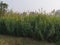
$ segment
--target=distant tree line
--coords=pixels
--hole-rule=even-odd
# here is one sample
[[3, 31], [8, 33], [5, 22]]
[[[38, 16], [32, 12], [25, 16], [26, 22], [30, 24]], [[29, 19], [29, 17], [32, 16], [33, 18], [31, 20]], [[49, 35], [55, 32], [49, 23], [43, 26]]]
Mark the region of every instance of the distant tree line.
[[[0, 16], [2, 16], [6, 14], [7, 13], [7, 16], [8, 15], [17, 14], [21, 15], [20, 14], [20, 13], [15, 12], [15, 13], [11, 10], [10, 10], [7, 12], [8, 7], [8, 4], [3, 2], [4, 1], [0, 1]], [[32, 11], [34, 12], [25, 12], [21, 13], [22, 16], [23, 15], [30, 15], [43, 14], [47, 14], [45, 10], [44, 11], [42, 7], [40, 10], [39, 8], [39, 12], [35, 11], [36, 12]], [[54, 9], [47, 15], [51, 15], [60, 16], [60, 10], [56, 10]]]

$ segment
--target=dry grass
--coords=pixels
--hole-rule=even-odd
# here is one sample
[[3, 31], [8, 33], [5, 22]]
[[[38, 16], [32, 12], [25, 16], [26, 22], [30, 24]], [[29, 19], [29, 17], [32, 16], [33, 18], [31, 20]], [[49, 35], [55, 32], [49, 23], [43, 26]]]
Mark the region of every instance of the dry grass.
[[0, 45], [54, 45], [54, 43], [50, 43], [43, 41], [39, 42], [41, 41], [37, 41], [30, 38], [28, 38], [16, 37], [5, 36], [1, 36], [0, 34]]

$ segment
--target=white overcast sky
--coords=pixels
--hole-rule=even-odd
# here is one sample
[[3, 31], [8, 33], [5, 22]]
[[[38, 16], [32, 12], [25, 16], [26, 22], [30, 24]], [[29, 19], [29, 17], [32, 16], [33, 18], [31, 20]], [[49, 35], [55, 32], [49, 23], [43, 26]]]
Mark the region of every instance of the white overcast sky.
[[14, 9], [12, 10], [21, 12], [29, 10], [30, 11], [37, 10], [43, 8], [43, 10], [50, 11], [53, 9], [57, 9], [55, 10], [60, 9], [60, 0], [0, 0], [4, 2], [5, 2], [9, 5], [9, 9]]

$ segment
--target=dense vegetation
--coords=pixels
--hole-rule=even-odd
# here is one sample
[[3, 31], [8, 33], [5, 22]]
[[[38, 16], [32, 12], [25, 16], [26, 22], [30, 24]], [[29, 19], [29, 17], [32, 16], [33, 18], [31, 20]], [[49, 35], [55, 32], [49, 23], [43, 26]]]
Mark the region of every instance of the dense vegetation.
[[16, 12], [15, 14], [11, 9], [11, 11], [7, 11], [8, 5], [8, 4], [1, 2], [0, 3], [0, 34], [5, 35], [13, 36], [20, 37], [28, 37], [36, 40], [43, 41], [56, 42], [56, 44], [60, 44], [59, 41], [60, 43], [60, 16], [59, 17], [60, 14], [60, 12], [59, 15], [57, 15], [58, 13], [55, 13], [55, 10], [52, 11], [50, 15], [49, 13], [49, 15], [44, 12], [38, 12], [40, 13], [36, 12], [29, 12], [29, 14], [28, 14], [25, 12], [24, 12], [21, 14]]
[[25, 37], [29, 37], [34, 39], [39, 40], [51, 41], [52, 42], [53, 41], [54, 42], [60, 39], [60, 17], [54, 16], [49, 16], [44, 14], [30, 15], [24, 15], [26, 16], [21, 15], [17, 15], [13, 14], [14, 15], [7, 15], [0, 17], [0, 34], [2, 34], [14, 36]]

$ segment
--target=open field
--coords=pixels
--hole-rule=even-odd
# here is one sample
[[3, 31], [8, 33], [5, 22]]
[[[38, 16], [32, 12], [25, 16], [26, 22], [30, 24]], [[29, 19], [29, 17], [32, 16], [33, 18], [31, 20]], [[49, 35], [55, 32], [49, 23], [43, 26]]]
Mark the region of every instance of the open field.
[[54, 45], [54, 43], [49, 43], [45, 41], [40, 41], [42, 42], [34, 40], [30, 38], [27, 38], [17, 37], [5, 36], [0, 35], [0, 45]]

